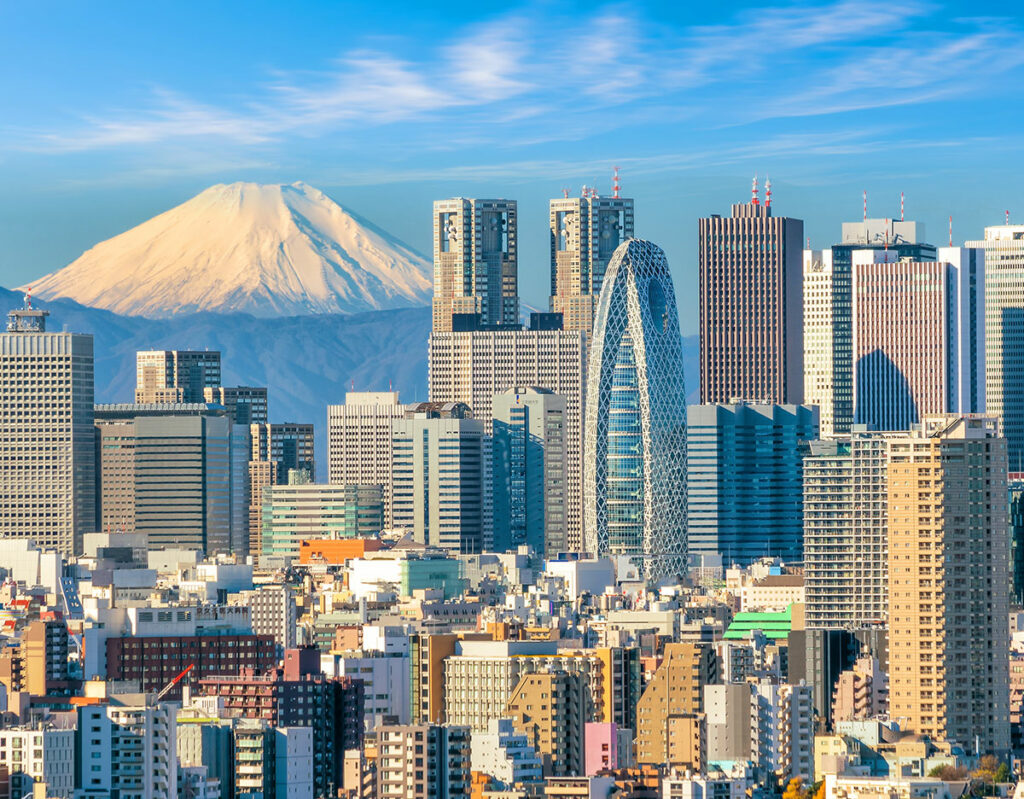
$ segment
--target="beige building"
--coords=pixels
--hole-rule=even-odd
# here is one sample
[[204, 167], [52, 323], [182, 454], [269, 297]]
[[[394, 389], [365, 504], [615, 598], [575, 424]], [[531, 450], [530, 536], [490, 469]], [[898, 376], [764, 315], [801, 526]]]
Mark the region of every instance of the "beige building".
[[938, 740], [953, 739], [973, 753], [1005, 753], [1009, 748], [1008, 601], [1007, 468], [1006, 441], [999, 437], [997, 418], [979, 415], [926, 417], [919, 430], [889, 441], [889, 660], [890, 714], [905, 729]]
[[562, 672], [523, 674], [510, 696], [503, 715], [512, 719], [516, 730], [526, 736], [529, 744], [541, 758], [544, 776], [567, 776], [582, 773], [584, 764], [584, 726], [589, 717], [587, 686], [581, 675]]
[[221, 353], [217, 351], [139, 351], [136, 358], [137, 370], [135, 403], [201, 403], [205, 401], [204, 388], [221, 386]]
[[844, 721], [865, 720], [886, 714], [888, 707], [888, 677], [881, 669], [876, 657], [868, 656], [857, 659], [853, 668], [840, 673], [833, 695], [832, 724]]

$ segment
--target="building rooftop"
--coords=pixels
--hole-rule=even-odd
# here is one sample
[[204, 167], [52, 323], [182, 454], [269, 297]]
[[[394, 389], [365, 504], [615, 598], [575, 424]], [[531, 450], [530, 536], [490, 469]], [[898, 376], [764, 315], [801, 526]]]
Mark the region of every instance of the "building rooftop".
[[775, 640], [787, 638], [792, 629], [792, 604], [784, 612], [738, 612], [722, 638], [729, 640], [745, 640], [750, 633], [756, 630], [762, 631], [767, 638]]

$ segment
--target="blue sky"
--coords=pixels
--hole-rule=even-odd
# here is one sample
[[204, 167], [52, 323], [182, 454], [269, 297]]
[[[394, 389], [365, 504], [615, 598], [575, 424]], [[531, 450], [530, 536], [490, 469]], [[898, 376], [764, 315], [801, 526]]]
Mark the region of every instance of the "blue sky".
[[512, 197], [520, 201], [521, 291], [526, 302], [547, 303], [546, 199], [587, 184], [608, 192], [612, 165], [621, 166], [624, 194], [637, 200], [637, 233], [664, 246], [674, 270], [684, 333], [695, 332], [696, 219], [748, 198], [751, 175], [771, 176], [777, 213], [803, 218], [814, 247], [835, 241], [842, 221], [860, 218], [862, 189], [868, 191], [871, 216], [895, 216], [904, 191], [908, 218], [924, 221], [931, 240], [944, 244], [950, 213], [956, 239], [980, 236], [983, 225], [1024, 219], [1024, 162], [1021, 152], [1024, 111], [1024, 19], [987, 16], [979, 4], [909, 2], [737, 3], [374, 3], [162, 3], [0, 2], [0, 285], [16, 285], [64, 265], [85, 249], [219, 182], [304, 180], [425, 252], [429, 250], [430, 200], [451, 195]]

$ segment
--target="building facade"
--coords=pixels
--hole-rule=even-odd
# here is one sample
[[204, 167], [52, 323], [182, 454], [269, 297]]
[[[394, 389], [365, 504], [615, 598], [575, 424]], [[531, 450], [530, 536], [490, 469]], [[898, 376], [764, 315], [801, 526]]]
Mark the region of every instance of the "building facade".
[[649, 578], [683, 572], [686, 559], [686, 488], [685, 440], [686, 409], [681, 340], [674, 291], [667, 261], [661, 249], [646, 241], [631, 240], [619, 246], [605, 275], [595, 324], [587, 374], [584, 465], [584, 525], [586, 550], [595, 555], [624, 555], [635, 559]]
[[44, 324], [49, 312], [27, 307], [9, 312], [6, 332], [0, 334], [0, 434], [5, 452], [0, 461], [0, 537], [29, 538], [42, 547], [54, 549], [66, 555], [80, 554], [83, 534], [95, 530], [95, 432], [93, 424], [94, 379], [93, 339], [91, 335], [47, 332]]
[[215, 388], [221, 386], [221, 353], [217, 351], [137, 351], [136, 361], [137, 369], [135, 403], [201, 403], [205, 401], [204, 393], [206, 388]]
[[803, 221], [773, 216], [769, 198], [762, 205], [755, 194], [751, 203], [733, 205], [731, 217], [710, 216], [699, 221], [700, 375], [701, 404], [729, 403], [739, 399], [781, 404], [803, 403], [803, 344], [802, 273]]
[[804, 405], [770, 405], [738, 403], [726, 405], [691, 405], [687, 412], [687, 497], [688, 549], [690, 557], [720, 554], [724, 563], [746, 566], [767, 555], [795, 563], [803, 557], [803, 498], [802, 465], [808, 442], [818, 437], [818, 408]]
[[387, 725], [379, 728], [378, 743], [377, 798], [382, 799], [468, 799], [470, 791], [471, 737], [469, 728], [455, 725], [423, 724], [419, 725]]
[[203, 402], [221, 404], [226, 408], [234, 424], [248, 428], [252, 424], [265, 424], [269, 421], [268, 416], [268, 389], [264, 387], [241, 386], [235, 387], [219, 387], [204, 387], [203, 392]]

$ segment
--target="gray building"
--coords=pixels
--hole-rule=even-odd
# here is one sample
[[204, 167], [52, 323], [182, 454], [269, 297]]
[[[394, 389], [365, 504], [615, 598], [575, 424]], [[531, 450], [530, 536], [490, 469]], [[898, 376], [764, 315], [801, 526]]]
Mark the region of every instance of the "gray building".
[[551, 555], [567, 550], [567, 525], [566, 502], [568, 497], [566, 435], [567, 431], [567, 406], [565, 398], [548, 389], [533, 387], [517, 387], [496, 395], [492, 404], [494, 540], [494, 550], [503, 551], [527, 544], [537, 553]]
[[250, 607], [253, 632], [258, 635], [273, 635], [278, 646], [280, 653], [296, 646], [297, 632], [297, 612], [296, 601], [292, 587], [285, 585], [267, 585], [255, 590], [241, 592], [230, 599], [232, 603]]
[[818, 437], [818, 412], [816, 407], [741, 402], [733, 404], [691, 405], [687, 412], [687, 459], [688, 545], [691, 556], [720, 554], [726, 564], [747, 565], [765, 556], [779, 557], [788, 562], [802, 559], [803, 524], [802, 461], [808, 442]]
[[264, 424], [268, 422], [268, 389], [264, 387], [243, 386], [231, 387], [204, 387], [204, 401], [208, 403], [216, 403], [226, 407], [232, 420], [233, 424], [247, 427], [251, 424]]
[[82, 535], [95, 530], [95, 489], [93, 408], [94, 388], [93, 336], [84, 334], [45, 331], [47, 311], [35, 309], [26, 301], [26, 308], [9, 312], [6, 332], [0, 334], [0, 439], [4, 455], [0, 459], [0, 538], [29, 538], [42, 547], [55, 549], [66, 555], [81, 553]]
[[104, 529], [121, 529], [146, 534], [149, 548], [189, 547], [208, 553], [247, 552], [248, 519], [244, 511], [244, 491], [247, 480], [243, 459], [239, 452], [247, 442], [243, 428], [234, 428], [224, 408], [202, 404], [154, 404], [95, 405], [98, 524]]
[[137, 403], [204, 403], [204, 388], [216, 387], [221, 385], [221, 353], [217, 351], [197, 351], [179, 350], [167, 351], [137, 351], [137, 370], [135, 399]]
[[410, 408], [405, 419], [393, 423], [392, 518], [395, 527], [406, 530], [417, 542], [462, 554], [472, 554], [491, 549], [493, 544], [491, 485], [491, 438], [486, 434], [483, 422], [473, 418], [468, 406], [461, 403], [421, 403]]

